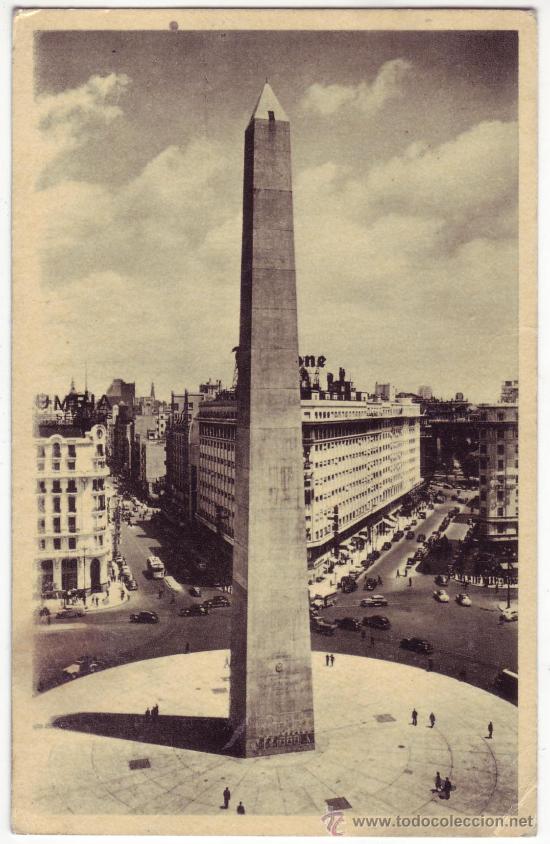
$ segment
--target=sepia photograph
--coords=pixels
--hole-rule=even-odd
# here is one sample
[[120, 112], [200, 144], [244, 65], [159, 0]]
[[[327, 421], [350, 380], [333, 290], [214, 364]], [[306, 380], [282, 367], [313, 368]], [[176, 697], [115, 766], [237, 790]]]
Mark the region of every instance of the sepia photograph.
[[522, 836], [536, 834], [536, 24], [530, 11], [214, 10], [29, 10], [14, 15], [14, 85], [13, 318], [13, 828], [19, 833], [239, 835]]

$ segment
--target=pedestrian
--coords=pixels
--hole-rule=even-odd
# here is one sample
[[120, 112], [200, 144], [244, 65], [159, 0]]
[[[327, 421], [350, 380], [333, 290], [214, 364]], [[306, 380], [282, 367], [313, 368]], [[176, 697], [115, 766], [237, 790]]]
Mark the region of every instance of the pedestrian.
[[190, 645], [188, 641], [185, 646], [185, 651], [184, 651], [187, 655], [190, 651]]
[[435, 727], [436, 718], [433, 712], [429, 714], [429, 717], [430, 725], [433, 730], [434, 725]]
[[441, 790], [442, 786], [442, 781], [439, 770], [436, 772], [435, 783], [435, 788], [438, 793]]
[[413, 709], [412, 714], [411, 712], [412, 724], [413, 726], [417, 726], [417, 720], [418, 714], [416, 710], [417, 709]]
[[151, 713], [152, 721], [155, 722], [158, 720], [159, 712], [159, 708], [158, 704], [156, 704], [151, 708]]
[[398, 568], [396, 571], [396, 578], [398, 578], [402, 575], [400, 575], [400, 571]]
[[326, 666], [328, 667], [330, 663], [330, 655], [328, 654], [326, 654]]
[[332, 654], [331, 653], [330, 658], [331, 668], [334, 664], [335, 659], [334, 654]]
[[409, 581], [408, 584], [409, 588], [412, 587], [412, 577], [409, 577]]
[[491, 739], [492, 739], [493, 733], [493, 724], [491, 720], [488, 725], [488, 738]]
[[151, 719], [151, 712], [149, 708], [147, 708], [145, 712], [145, 723], [148, 724], [150, 723]]
[[47, 618], [47, 624], [50, 625], [51, 625], [51, 615], [48, 611]]
[[443, 785], [443, 791], [445, 796], [444, 799], [449, 799], [452, 788], [452, 784], [449, 778], [447, 776]]
[[242, 802], [243, 801], [240, 801], [237, 807], [236, 812], [241, 815], [244, 815], [245, 813], [245, 808]]
[[229, 788], [226, 786], [224, 789], [223, 793], [224, 809], [228, 809], [231, 795]]

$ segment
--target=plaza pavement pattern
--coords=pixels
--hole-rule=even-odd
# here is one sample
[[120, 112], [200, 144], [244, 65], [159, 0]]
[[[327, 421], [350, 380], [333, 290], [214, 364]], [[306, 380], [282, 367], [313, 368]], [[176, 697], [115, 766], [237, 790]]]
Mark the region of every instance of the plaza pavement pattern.
[[[493, 695], [456, 680], [416, 668], [360, 657], [336, 654], [333, 667], [326, 667], [324, 654], [313, 652], [316, 750], [244, 760], [227, 755], [225, 728], [229, 699], [228, 651], [213, 651], [140, 661], [90, 675], [34, 697], [32, 803], [32, 813], [92, 815], [224, 815], [222, 793], [226, 785], [231, 789], [231, 813], [241, 800], [248, 815], [322, 815], [327, 809], [327, 800], [344, 797], [354, 815], [380, 816], [505, 815], [517, 812], [517, 708]], [[433, 792], [436, 770], [455, 785], [448, 801]], [[146, 724], [143, 712], [157, 702], [161, 711], [157, 724]], [[418, 711], [418, 726], [410, 724], [413, 707]], [[494, 724], [493, 739], [486, 738], [488, 721]], [[436, 717], [435, 727], [430, 729], [428, 716], [432, 710]]]

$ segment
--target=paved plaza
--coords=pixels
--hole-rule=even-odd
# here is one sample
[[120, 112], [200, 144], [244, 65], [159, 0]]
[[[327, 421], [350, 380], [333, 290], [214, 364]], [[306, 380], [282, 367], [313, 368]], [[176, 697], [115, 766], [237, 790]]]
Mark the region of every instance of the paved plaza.
[[[313, 653], [316, 750], [248, 759], [235, 758], [228, 754], [225, 722], [229, 701], [229, 652], [219, 650], [136, 662], [90, 675], [36, 696], [33, 701], [32, 812], [65, 815], [224, 815], [222, 793], [227, 785], [231, 792], [230, 814], [241, 800], [248, 815], [322, 816], [327, 810], [327, 800], [344, 797], [353, 815], [508, 815], [517, 811], [517, 709], [509, 703], [465, 683], [416, 668], [337, 653], [333, 667], [327, 667], [324, 654]], [[433, 792], [435, 772], [451, 779], [454, 788], [448, 801]], [[144, 711], [157, 703], [161, 712], [156, 723], [145, 723]], [[411, 726], [412, 708], [418, 709], [418, 726]], [[487, 722], [494, 723], [493, 739], [487, 739]], [[431, 710], [437, 718], [433, 730], [428, 723]]]

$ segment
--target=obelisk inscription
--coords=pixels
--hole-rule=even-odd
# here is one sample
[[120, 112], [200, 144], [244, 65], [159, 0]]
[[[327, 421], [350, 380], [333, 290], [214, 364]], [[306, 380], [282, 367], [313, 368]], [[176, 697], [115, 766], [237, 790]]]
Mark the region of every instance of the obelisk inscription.
[[313, 711], [305, 533], [302, 442], [299, 384], [297, 318], [291, 174], [290, 123], [267, 82], [245, 133], [240, 332], [238, 355], [238, 411], [236, 441], [235, 528], [233, 559], [233, 612], [231, 654], [231, 685], [230, 718], [233, 731], [232, 745], [237, 752], [250, 756], [314, 749]]

